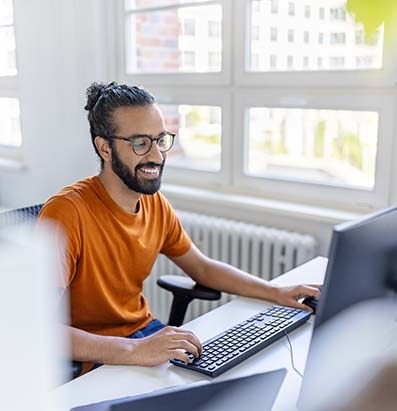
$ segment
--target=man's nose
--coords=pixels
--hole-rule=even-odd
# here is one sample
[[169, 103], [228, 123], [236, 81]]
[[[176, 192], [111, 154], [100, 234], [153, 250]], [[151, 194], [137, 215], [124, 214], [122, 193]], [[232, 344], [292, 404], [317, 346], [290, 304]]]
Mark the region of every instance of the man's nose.
[[164, 153], [161, 152], [157, 143], [157, 141], [153, 141], [152, 146], [150, 150], [147, 155], [147, 157], [150, 161], [160, 164], [158, 163], [162, 163], [164, 159]]

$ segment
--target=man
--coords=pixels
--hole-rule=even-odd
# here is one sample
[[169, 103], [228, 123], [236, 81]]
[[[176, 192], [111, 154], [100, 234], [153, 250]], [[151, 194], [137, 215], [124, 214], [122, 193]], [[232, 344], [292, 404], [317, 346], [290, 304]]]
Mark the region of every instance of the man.
[[66, 255], [65, 280], [61, 287], [69, 290], [71, 319], [70, 331], [73, 360], [110, 364], [131, 364], [151, 366], [176, 358], [189, 362], [186, 351], [198, 356], [202, 349], [201, 343], [192, 332], [174, 327], [166, 327], [151, 316], [146, 300], [142, 294], [143, 281], [149, 274], [156, 258], [160, 252], [166, 255], [188, 275], [202, 285], [231, 293], [270, 300], [282, 305], [306, 308], [296, 300], [303, 296], [319, 296], [319, 290], [310, 286], [278, 287], [223, 263], [207, 258], [195, 247], [182, 227], [169, 203], [159, 192], [162, 172], [167, 155], [173, 144], [174, 136], [165, 129], [163, 117], [154, 97], [147, 91], [139, 87], [122, 85], [113, 82], [107, 85], [94, 83], [87, 89], [87, 109], [92, 141], [101, 162], [101, 170], [98, 176], [88, 178], [65, 188], [46, 203], [39, 217], [54, 220], [56, 228], [64, 232], [66, 239]]

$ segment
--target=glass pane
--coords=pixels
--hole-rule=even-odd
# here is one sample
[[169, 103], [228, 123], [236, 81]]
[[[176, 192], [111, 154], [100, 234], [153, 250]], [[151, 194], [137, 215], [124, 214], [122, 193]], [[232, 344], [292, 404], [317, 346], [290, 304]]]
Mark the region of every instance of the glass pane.
[[16, 67], [15, 39], [13, 27], [0, 27], [0, 76], [16, 75], [17, 72]]
[[221, 120], [221, 108], [215, 106], [181, 105], [160, 105], [165, 118], [166, 130], [178, 134], [173, 147], [169, 153], [167, 163], [172, 166], [195, 169], [214, 171], [219, 171], [221, 167], [221, 135], [222, 131]]
[[15, 147], [21, 146], [22, 138], [21, 140], [20, 121], [20, 112], [19, 101], [14, 98], [0, 98], [0, 145], [14, 146]]
[[281, 178], [289, 180], [303, 180], [333, 185], [338, 185], [358, 187], [369, 189], [374, 188], [379, 114], [374, 112], [335, 110], [264, 108], [249, 109], [249, 124], [248, 157], [245, 165], [246, 173], [253, 176], [263, 176]]
[[346, 0], [329, 0], [321, 2], [317, 0], [294, 1], [288, 0], [251, 0], [251, 21], [249, 37], [250, 41], [248, 65], [247, 70], [252, 71], [299, 71], [376, 69], [382, 68], [383, 34], [383, 27], [379, 29], [372, 38], [366, 38], [361, 24], [356, 24], [345, 8]]
[[222, 9], [220, 5], [208, 5], [210, 6], [190, 7], [143, 13], [135, 13], [128, 16], [127, 31], [126, 69], [128, 73], [142, 73], [203, 72], [220, 72], [222, 67]]
[[13, 23], [13, 9], [12, 0], [0, 0], [0, 26], [8, 25], [12, 25]]
[[172, 5], [178, 5], [188, 3], [199, 3], [207, 0], [125, 0], [125, 10], [133, 10], [145, 8], [151, 8], [166, 7]]

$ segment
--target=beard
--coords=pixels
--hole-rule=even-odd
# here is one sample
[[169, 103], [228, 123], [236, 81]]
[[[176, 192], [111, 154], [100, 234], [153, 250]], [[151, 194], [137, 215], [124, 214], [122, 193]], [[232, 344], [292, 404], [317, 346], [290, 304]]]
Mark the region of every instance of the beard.
[[[152, 162], [143, 163], [139, 164], [135, 167], [134, 174], [131, 172], [130, 168], [123, 163], [119, 157], [116, 151], [113, 146], [112, 155], [112, 170], [123, 182], [129, 189], [135, 192], [143, 194], [152, 195], [156, 193], [160, 189], [161, 183], [161, 178], [164, 166], [165, 160], [160, 164]], [[159, 166], [160, 168], [158, 177], [154, 179], [146, 179], [143, 177], [139, 177], [138, 170], [145, 167], [152, 167], [155, 166]]]

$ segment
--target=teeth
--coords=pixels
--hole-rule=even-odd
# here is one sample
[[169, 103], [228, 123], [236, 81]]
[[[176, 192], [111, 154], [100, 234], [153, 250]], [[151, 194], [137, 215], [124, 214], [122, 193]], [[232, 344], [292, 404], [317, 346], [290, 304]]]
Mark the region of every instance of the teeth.
[[142, 171], [149, 174], [157, 174], [158, 170], [157, 168], [141, 168]]

